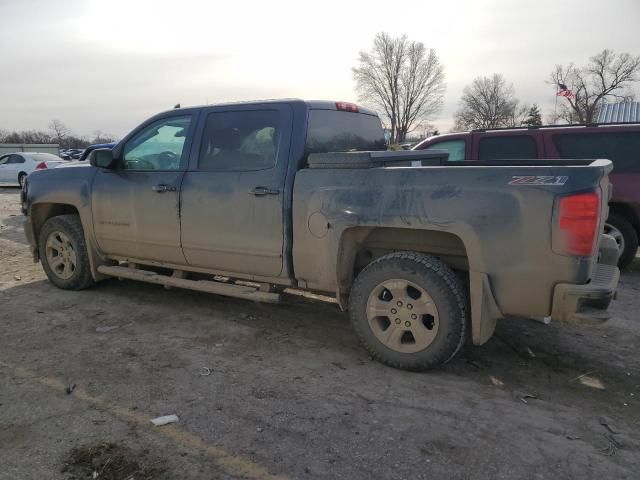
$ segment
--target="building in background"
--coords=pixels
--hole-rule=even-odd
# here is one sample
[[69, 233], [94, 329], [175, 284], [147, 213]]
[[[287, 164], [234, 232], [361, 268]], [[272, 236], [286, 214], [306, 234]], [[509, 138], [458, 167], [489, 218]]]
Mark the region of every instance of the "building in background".
[[59, 144], [32, 144], [10, 143], [0, 143], [0, 155], [8, 153], [24, 152], [50, 153], [55, 155], [59, 155]]
[[605, 103], [600, 110], [597, 122], [600, 123], [636, 122], [640, 122], [640, 102], [626, 102], [622, 103]]

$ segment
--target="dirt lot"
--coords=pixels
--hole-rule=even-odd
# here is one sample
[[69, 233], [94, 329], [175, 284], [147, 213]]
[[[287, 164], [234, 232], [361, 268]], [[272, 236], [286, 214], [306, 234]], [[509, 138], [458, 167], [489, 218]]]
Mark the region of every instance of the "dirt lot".
[[[640, 323], [640, 264], [622, 276], [619, 298], [612, 307], [614, 318], [605, 326], [582, 328], [512, 319], [499, 323], [497, 335], [484, 347], [468, 348], [444, 369], [424, 375], [398, 371], [371, 361], [355, 339], [345, 317], [334, 305], [290, 299], [282, 305], [267, 305], [131, 282], [107, 281], [85, 292], [66, 292], [53, 287], [27, 253], [17, 188], [0, 190], [0, 479], [91, 478], [92, 470], [101, 478], [155, 478], [174, 479], [239, 478], [413, 479], [422, 478], [487, 479], [505, 478], [612, 479], [637, 478], [640, 461]], [[135, 467], [112, 476], [117, 451], [126, 451]], [[150, 418], [177, 413], [180, 422], [162, 427], [152, 426]], [[101, 458], [89, 458], [87, 470], [70, 464], [88, 452], [100, 452]], [[64, 391], [71, 382], [77, 386], [69, 395]], [[118, 463], [121, 472], [130, 464]]]

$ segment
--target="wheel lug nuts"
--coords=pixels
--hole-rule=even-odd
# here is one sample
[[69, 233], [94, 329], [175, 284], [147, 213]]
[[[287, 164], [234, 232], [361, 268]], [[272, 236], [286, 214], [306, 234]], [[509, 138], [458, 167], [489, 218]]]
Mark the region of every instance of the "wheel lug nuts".
[[407, 304], [407, 309], [412, 309], [413, 308], [412, 304]]
[[411, 317], [414, 321], [415, 320], [417, 319], [417, 315], [416, 314], [412, 314]]
[[406, 327], [410, 327], [411, 326], [411, 322], [410, 321], [406, 321], [405, 324]]
[[398, 318], [396, 318], [395, 321], [396, 324], [400, 324], [401, 322], [402, 321]]
[[396, 314], [397, 312], [398, 311], [394, 308], [392, 308], [391, 311], [392, 314]]
[[397, 304], [398, 307], [402, 307], [402, 305], [403, 305], [401, 301], [398, 301]]

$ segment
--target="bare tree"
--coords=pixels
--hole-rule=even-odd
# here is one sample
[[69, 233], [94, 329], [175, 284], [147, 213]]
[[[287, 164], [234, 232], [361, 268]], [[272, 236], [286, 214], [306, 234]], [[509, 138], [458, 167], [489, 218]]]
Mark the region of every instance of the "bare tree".
[[93, 137], [91, 141], [89, 141], [93, 144], [95, 144], [112, 143], [117, 141], [116, 137], [112, 135], [108, 134], [105, 133], [100, 130], [95, 130], [93, 133]]
[[67, 137], [71, 132], [62, 121], [55, 119], [49, 123], [49, 129], [52, 131], [54, 139], [56, 140], [58, 144], [63, 145]]
[[518, 101], [515, 97], [515, 91], [512, 84], [508, 84], [502, 75], [497, 73], [489, 77], [476, 77], [471, 84], [464, 88], [459, 110], [455, 113], [455, 130], [463, 130], [477, 128], [490, 128], [519, 126], [520, 119], [524, 117], [527, 107], [518, 108]]
[[408, 40], [406, 35], [395, 38], [384, 32], [375, 35], [373, 48], [369, 51], [360, 51], [358, 66], [353, 68], [353, 74], [360, 101], [382, 110], [390, 128], [392, 142], [403, 142], [407, 135], [417, 124], [430, 118], [440, 110], [445, 88], [443, 68], [435, 50], [426, 48], [422, 43]]
[[525, 104], [520, 105], [516, 99], [516, 104], [511, 113], [507, 119], [504, 126], [510, 128], [515, 128], [523, 126], [524, 123], [527, 118], [530, 107], [529, 105]]
[[556, 120], [560, 119], [572, 123], [590, 123], [595, 121], [599, 108], [603, 101], [609, 100], [616, 101], [629, 101], [633, 96], [628, 90], [631, 84], [640, 79], [640, 56], [632, 56], [627, 53], [616, 54], [611, 50], [606, 49], [590, 58], [590, 63], [583, 67], [576, 67], [573, 63], [567, 66], [557, 65], [550, 76], [550, 81], [556, 89], [561, 85], [566, 86], [574, 95], [564, 97], [555, 116]]
[[34, 144], [44, 144], [53, 143], [57, 140], [51, 136], [48, 132], [46, 132], [35, 130], [26, 131], [20, 132], [22, 138], [21, 143]]

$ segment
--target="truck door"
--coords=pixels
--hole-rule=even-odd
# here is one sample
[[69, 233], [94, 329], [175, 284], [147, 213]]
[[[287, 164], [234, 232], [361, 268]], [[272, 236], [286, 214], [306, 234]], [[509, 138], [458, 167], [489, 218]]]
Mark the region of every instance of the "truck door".
[[194, 124], [191, 115], [177, 114], [162, 118], [142, 126], [128, 138], [116, 154], [120, 157], [118, 169], [113, 170], [99, 169], [94, 179], [92, 190], [92, 207], [96, 239], [101, 249], [107, 254], [119, 257], [156, 261], [185, 265], [180, 243], [179, 200], [180, 188], [187, 162]]
[[183, 252], [189, 265], [230, 273], [243, 273], [274, 277], [282, 273], [284, 234], [283, 210], [284, 186], [291, 135], [292, 115], [291, 106], [284, 104], [213, 107], [206, 110], [201, 118], [189, 170], [185, 175], [181, 197], [181, 231]]

